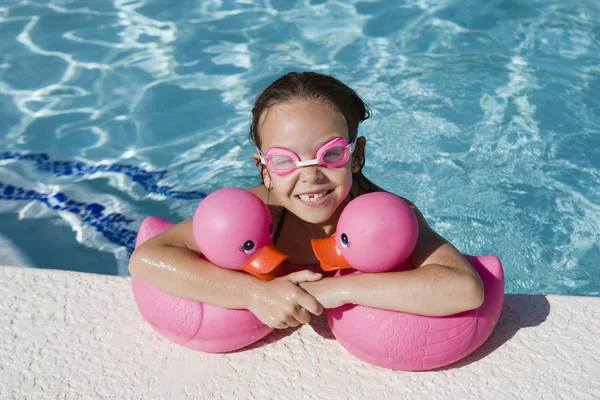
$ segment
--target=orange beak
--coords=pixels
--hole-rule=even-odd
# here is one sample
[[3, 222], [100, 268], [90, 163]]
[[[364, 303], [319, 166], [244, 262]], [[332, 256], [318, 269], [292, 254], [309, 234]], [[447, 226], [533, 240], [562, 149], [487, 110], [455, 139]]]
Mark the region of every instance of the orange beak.
[[335, 236], [330, 238], [320, 239], [312, 239], [311, 244], [314, 252], [321, 265], [322, 271], [334, 271], [351, 268], [349, 263], [341, 253], [336, 243]]
[[289, 257], [289, 256], [281, 252], [272, 245], [261, 248], [259, 251], [251, 260], [242, 267], [242, 271], [249, 273], [261, 279], [269, 281], [279, 276], [280, 264]]

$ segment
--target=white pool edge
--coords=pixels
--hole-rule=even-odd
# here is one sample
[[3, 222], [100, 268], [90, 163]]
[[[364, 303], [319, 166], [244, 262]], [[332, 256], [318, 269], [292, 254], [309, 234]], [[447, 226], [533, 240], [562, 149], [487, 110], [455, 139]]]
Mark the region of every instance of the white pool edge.
[[0, 398], [18, 399], [133, 398], [215, 399], [222, 398], [249, 399], [277, 398], [312, 399], [406, 398], [411, 399], [481, 398], [490, 399], [600, 398], [600, 298], [553, 296], [507, 295], [503, 312], [497, 327], [489, 340], [467, 360], [442, 371], [415, 373], [387, 370], [370, 366], [349, 354], [335, 341], [328, 338], [326, 321], [318, 319], [296, 331], [278, 331], [259, 345], [238, 353], [217, 355], [199, 353], [177, 346], [158, 336], [139, 315], [131, 293], [129, 278], [63, 271], [5, 266], [0, 268], [1, 339], [0, 352]]

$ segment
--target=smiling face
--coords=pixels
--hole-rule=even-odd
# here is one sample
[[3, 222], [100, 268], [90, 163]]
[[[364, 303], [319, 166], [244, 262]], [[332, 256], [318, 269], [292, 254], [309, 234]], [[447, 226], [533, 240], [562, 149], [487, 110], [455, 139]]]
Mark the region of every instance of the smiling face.
[[[259, 128], [262, 153], [273, 147], [283, 148], [295, 152], [302, 161], [314, 159], [318, 149], [326, 143], [336, 138], [342, 138], [349, 141], [348, 127], [343, 116], [326, 103], [313, 100], [295, 100], [274, 105], [266, 109], [260, 117]], [[349, 194], [352, 184], [351, 159], [341, 168], [326, 168], [319, 165], [305, 166], [287, 175], [280, 176], [268, 172], [265, 167], [263, 173], [265, 183], [279, 202], [283, 206], [303, 220], [316, 224], [327, 222]]]

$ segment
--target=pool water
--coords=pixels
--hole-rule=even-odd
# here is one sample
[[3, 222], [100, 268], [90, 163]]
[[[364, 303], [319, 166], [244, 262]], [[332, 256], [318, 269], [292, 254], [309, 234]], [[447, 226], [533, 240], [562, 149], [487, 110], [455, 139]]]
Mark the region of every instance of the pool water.
[[21, 255], [22, 265], [124, 275], [139, 223], [149, 214], [177, 221], [189, 218], [206, 193], [228, 186], [247, 187], [259, 183], [247, 134], [253, 100], [266, 85], [287, 71], [309, 70], [334, 75], [356, 90], [375, 112], [359, 129], [368, 141], [365, 174], [385, 188], [414, 201], [432, 226], [465, 254], [497, 254], [505, 265], [508, 292], [600, 296], [600, 3], [596, 1], [509, 0], [327, 1], [241, 1], [74, 0], [0, 1], [0, 237]]

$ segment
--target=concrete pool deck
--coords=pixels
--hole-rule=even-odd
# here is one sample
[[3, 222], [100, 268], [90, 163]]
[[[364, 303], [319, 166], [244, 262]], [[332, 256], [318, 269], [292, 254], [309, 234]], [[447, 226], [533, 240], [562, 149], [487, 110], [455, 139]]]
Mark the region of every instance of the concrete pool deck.
[[488, 341], [468, 358], [444, 370], [418, 373], [386, 370], [362, 362], [345, 351], [332, 337], [322, 317], [301, 328], [277, 331], [248, 349], [230, 354], [203, 354], [173, 344], [155, 333], [138, 313], [131, 291], [129, 278], [62, 271], [0, 266], [0, 399], [7, 399], [118, 399], [219, 399], [224, 398], [247, 399], [421, 399], [596, 399], [600, 398], [600, 298], [522, 295], [506, 295], [504, 308], [497, 327]]

